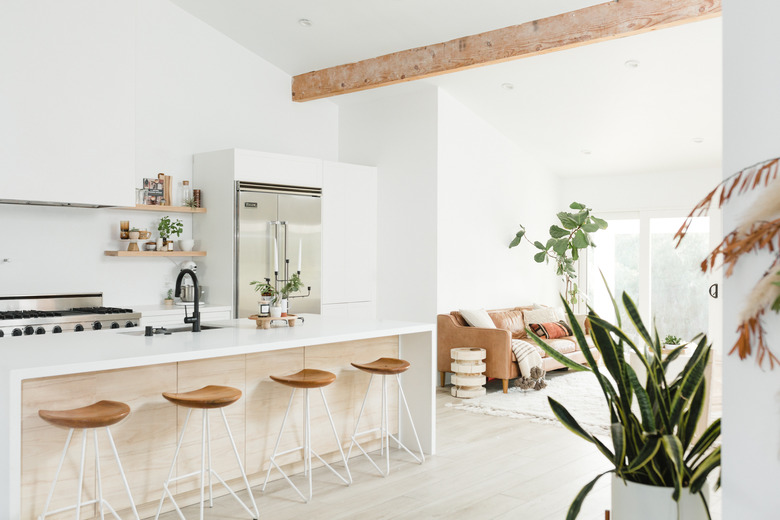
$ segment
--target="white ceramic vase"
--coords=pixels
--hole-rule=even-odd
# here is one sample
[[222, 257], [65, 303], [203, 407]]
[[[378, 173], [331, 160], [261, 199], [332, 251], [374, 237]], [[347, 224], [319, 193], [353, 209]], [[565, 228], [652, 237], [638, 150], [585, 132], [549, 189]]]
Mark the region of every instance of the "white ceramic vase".
[[[706, 509], [699, 494], [692, 495], [687, 488], [683, 490], [679, 501], [675, 502], [672, 497], [674, 489], [670, 488], [646, 485], [623, 480], [612, 474], [612, 500], [611, 519], [616, 520], [707, 520]], [[709, 502], [709, 488], [706, 483], [702, 491], [705, 498]]]
[[282, 307], [280, 306], [271, 306], [270, 309], [270, 316], [273, 317], [277, 317], [275, 318], [281, 317], [282, 313]]
[[192, 251], [194, 247], [194, 239], [180, 239], [179, 242], [179, 247], [181, 251]]

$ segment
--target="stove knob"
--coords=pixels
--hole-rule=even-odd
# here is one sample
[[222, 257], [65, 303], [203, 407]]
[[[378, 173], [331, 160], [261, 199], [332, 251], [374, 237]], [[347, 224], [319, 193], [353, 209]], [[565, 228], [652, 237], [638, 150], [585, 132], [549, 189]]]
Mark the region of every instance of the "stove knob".
[[116, 322], [112, 322], [110, 328], [112, 329], [116, 329], [120, 327], [118, 323]]
[[33, 326], [26, 326], [24, 329], [24, 335], [30, 335], [34, 334], [35, 330]]
[[130, 328], [135, 327], [135, 324], [131, 321], [127, 321], [125, 325], [125, 328]]
[[52, 333], [60, 333], [62, 332], [62, 328], [58, 325], [55, 325], [52, 330]]
[[21, 329], [19, 328], [14, 328], [12, 332], [12, 336], [22, 336], [23, 333]]
[[42, 327], [37, 327], [35, 331], [35, 334], [38, 335], [45, 334], [45, 329]]
[[95, 321], [92, 325], [92, 329], [94, 330], [98, 330], [102, 329], [102, 325], [99, 321]]
[[84, 331], [84, 328], [82, 324], [78, 324], [74, 327], [74, 331], [77, 332]]
[[0, 331], [0, 338], [4, 337], [5, 334], [4, 333], [1, 329]]

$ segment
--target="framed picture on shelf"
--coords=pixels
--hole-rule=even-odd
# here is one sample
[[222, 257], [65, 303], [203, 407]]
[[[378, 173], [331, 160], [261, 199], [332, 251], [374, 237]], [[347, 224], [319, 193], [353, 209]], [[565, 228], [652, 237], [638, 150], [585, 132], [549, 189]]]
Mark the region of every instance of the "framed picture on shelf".
[[156, 178], [143, 178], [143, 189], [145, 190], [145, 194], [143, 203], [147, 205], [160, 205], [164, 199], [164, 181]]

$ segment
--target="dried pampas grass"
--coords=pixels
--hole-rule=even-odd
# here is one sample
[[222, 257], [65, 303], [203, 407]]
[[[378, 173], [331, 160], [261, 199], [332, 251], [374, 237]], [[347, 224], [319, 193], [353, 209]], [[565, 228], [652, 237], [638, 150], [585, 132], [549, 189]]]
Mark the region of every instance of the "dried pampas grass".
[[718, 258], [722, 259], [726, 277], [731, 276], [740, 257], [750, 252], [765, 251], [774, 254], [774, 260], [749, 295], [745, 306], [740, 314], [740, 324], [737, 329], [738, 339], [729, 353], [737, 352], [742, 360], [754, 354], [752, 347], [755, 343], [755, 360], [760, 367], [767, 358], [771, 369], [780, 361], [770, 350], [765, 343], [765, 331], [760, 320], [769, 306], [778, 313], [776, 306], [780, 298], [780, 236], [780, 182], [777, 178], [780, 165], [780, 158], [776, 158], [743, 169], [722, 182], [695, 206], [675, 236], [678, 246], [686, 234], [694, 217], [706, 215], [715, 200], [720, 208], [734, 196], [763, 187], [763, 191], [745, 215], [737, 228], [725, 235], [724, 239], [701, 264], [702, 271], [714, 270]]

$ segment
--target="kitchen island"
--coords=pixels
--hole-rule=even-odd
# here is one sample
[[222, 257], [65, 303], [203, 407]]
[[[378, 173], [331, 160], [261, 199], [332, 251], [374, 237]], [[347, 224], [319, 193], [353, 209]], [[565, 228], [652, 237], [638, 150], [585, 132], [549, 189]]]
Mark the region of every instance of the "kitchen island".
[[[261, 481], [289, 396], [289, 390], [269, 381], [269, 374], [288, 374], [306, 367], [334, 371], [339, 379], [326, 391], [343, 446], [347, 446], [369, 377], [348, 365], [352, 362], [367, 362], [382, 356], [399, 356], [413, 363], [402, 379], [419, 437], [425, 453], [435, 453], [434, 371], [435, 367], [434, 329], [432, 324], [370, 320], [356, 322], [307, 314], [302, 325], [259, 330], [253, 321], [245, 319], [203, 323], [220, 328], [145, 337], [142, 330], [86, 332], [51, 336], [32, 336], [6, 339], [0, 369], [0, 398], [6, 410], [0, 419], [0, 443], [6, 455], [0, 458], [0, 502], [6, 510], [0, 509], [0, 518], [33, 518], [40, 510], [67, 433], [44, 423], [36, 416], [39, 408], [60, 409], [82, 406], [104, 398], [127, 402], [133, 410], [128, 419], [112, 428], [140, 514], [153, 514], [185, 414], [159, 396], [162, 391], [188, 391], [211, 383], [239, 387], [244, 395], [239, 402], [225, 410], [253, 486]], [[191, 426], [185, 439], [179, 472], [188, 472], [192, 464], [199, 464], [199, 430]], [[122, 500], [121, 486], [107, 458], [103, 492], [122, 509], [130, 505]], [[222, 460], [229, 469], [228, 445], [219, 426], [211, 425], [217, 471]], [[405, 414], [393, 413], [392, 425], [398, 428], [402, 441], [414, 444]], [[292, 448], [300, 441], [300, 409], [291, 412], [290, 436], [286, 443]], [[186, 504], [195, 500], [196, 482], [181, 481], [176, 492]], [[315, 447], [333, 460], [339, 453], [333, 441], [314, 436]], [[73, 496], [75, 478], [58, 483], [55, 502]], [[361, 426], [379, 423], [378, 392], [368, 398], [378, 402]], [[300, 455], [293, 453], [283, 462], [294, 471], [300, 464]], [[71, 472], [76, 449], [63, 471]], [[225, 477], [231, 480], [238, 476], [225, 469]], [[325, 417], [313, 412], [312, 423]], [[392, 404], [397, 413], [397, 394]]]

